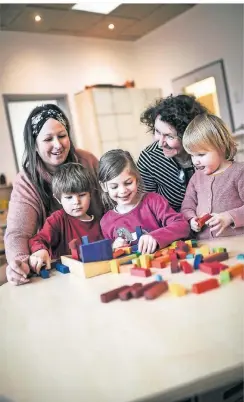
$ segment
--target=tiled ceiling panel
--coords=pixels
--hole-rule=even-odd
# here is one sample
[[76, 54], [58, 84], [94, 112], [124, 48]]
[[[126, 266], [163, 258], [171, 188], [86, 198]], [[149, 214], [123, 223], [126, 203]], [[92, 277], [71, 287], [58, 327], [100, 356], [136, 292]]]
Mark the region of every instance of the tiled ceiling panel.
[[[0, 5], [0, 29], [3, 30], [50, 34], [71, 35], [85, 37], [102, 38], [114, 40], [119, 40], [134, 41], [194, 6], [193, 4], [130, 4], [122, 4], [107, 15], [82, 11], [72, 10], [71, 8], [73, 4], [36, 4], [4, 4]], [[38, 24], [33, 18], [39, 13], [42, 19]], [[114, 30], [109, 30], [108, 26], [112, 22], [115, 26]]]

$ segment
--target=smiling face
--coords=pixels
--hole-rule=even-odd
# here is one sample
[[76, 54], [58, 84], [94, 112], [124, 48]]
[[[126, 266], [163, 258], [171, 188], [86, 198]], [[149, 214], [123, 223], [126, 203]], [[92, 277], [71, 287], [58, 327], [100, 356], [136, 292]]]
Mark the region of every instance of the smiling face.
[[138, 197], [138, 186], [137, 179], [130, 171], [127, 166], [121, 173], [121, 174], [114, 178], [106, 182], [106, 186], [103, 184], [103, 189], [108, 192], [110, 198], [119, 206], [128, 206], [136, 204]]
[[154, 137], [156, 141], [158, 141], [159, 146], [162, 148], [164, 154], [167, 158], [171, 158], [185, 153], [184, 148], [183, 148], [181, 139], [177, 136], [177, 133], [174, 127], [167, 123], [161, 120], [160, 116], [157, 116], [156, 121], [155, 119]]
[[67, 214], [76, 218], [83, 219], [87, 219], [88, 217], [87, 212], [89, 208], [90, 204], [91, 197], [89, 192], [82, 192], [80, 193], [63, 193], [60, 201], [63, 207], [63, 208]]
[[66, 160], [70, 150], [70, 140], [67, 132], [64, 126], [58, 121], [54, 119], [50, 118], [44, 124], [37, 137], [36, 142], [36, 150], [45, 165], [49, 171], [53, 171]]
[[219, 152], [216, 150], [204, 150], [196, 153], [191, 153], [191, 155], [192, 161], [197, 170], [201, 170], [203, 174], [208, 175], [209, 175], [223, 169], [225, 165], [229, 163], [225, 158], [223, 154], [224, 153]]

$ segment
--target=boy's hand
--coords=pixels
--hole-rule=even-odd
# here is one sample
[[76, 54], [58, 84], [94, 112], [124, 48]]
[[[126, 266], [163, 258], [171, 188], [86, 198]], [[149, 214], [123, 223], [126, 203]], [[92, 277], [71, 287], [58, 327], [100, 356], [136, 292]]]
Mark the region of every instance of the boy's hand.
[[19, 285], [24, 284], [29, 282], [29, 280], [27, 277], [28, 273], [29, 275], [30, 269], [28, 263], [22, 261], [17, 260], [13, 261], [7, 266], [6, 271], [8, 282], [14, 285]]
[[208, 224], [210, 227], [210, 232], [218, 230], [217, 234], [216, 232], [216, 237], [220, 235], [225, 229], [233, 223], [233, 219], [229, 213], [227, 212], [226, 212], [218, 214], [214, 213], [210, 214], [213, 216], [205, 223]]
[[156, 249], [158, 245], [157, 241], [150, 235], [148, 234], [141, 236], [138, 243], [138, 251], [142, 253], [143, 254], [151, 254], [151, 253], [155, 252]]
[[49, 254], [47, 250], [43, 249], [41, 249], [32, 254], [29, 258], [29, 263], [32, 270], [38, 274], [39, 274], [42, 267], [44, 264], [46, 267], [46, 269], [51, 269], [51, 259]]
[[121, 237], [117, 237], [113, 243], [112, 246], [113, 250], [114, 249], [126, 246], [127, 244], [127, 243], [126, 239], [124, 239]]
[[195, 220], [198, 218], [192, 218], [190, 221], [190, 225], [191, 229], [195, 232], [199, 232], [201, 229], [197, 221]]

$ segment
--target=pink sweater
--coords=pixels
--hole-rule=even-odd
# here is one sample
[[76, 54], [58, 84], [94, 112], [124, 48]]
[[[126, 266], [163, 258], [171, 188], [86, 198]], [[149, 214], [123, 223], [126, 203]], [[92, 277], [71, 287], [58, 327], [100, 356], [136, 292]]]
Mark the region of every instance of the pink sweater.
[[103, 217], [100, 222], [103, 235], [106, 238], [114, 240], [119, 236], [121, 232], [128, 233], [128, 240], [135, 241], [135, 230], [136, 226], [141, 226], [144, 233], [149, 233], [157, 242], [160, 248], [165, 247], [177, 239], [187, 238], [190, 232], [190, 228], [187, 222], [184, 218], [182, 214], [175, 211], [171, 208], [167, 200], [161, 195], [154, 193], [146, 193], [141, 201], [134, 209], [127, 213], [120, 214], [113, 210], [108, 211]]
[[[233, 162], [233, 164], [222, 173], [208, 176], [199, 171], [194, 174], [189, 183], [186, 192], [182, 205], [181, 211], [187, 220], [195, 217], [199, 217], [207, 213], [219, 213], [228, 211], [232, 217], [234, 222], [234, 225], [225, 229], [225, 230], [220, 236], [224, 237], [227, 236], [244, 235], [244, 163]], [[210, 232], [210, 228], [205, 225], [201, 232], [197, 233], [197, 238], [202, 239], [210, 239], [216, 237], [216, 232]]]
[[[47, 217], [43, 203], [35, 186], [31, 182], [23, 170], [16, 177], [11, 195], [7, 219], [7, 227], [5, 235], [5, 250], [8, 263], [14, 259], [18, 259], [22, 261], [27, 261], [29, 254], [29, 248], [28, 243], [30, 238], [32, 238], [43, 225]], [[85, 167], [90, 167], [95, 172], [98, 162], [94, 155], [84, 150], [75, 150], [79, 161]], [[50, 189], [50, 197], [52, 197], [51, 188]], [[56, 209], [59, 209], [58, 205], [56, 203]], [[49, 211], [49, 216], [53, 211]]]

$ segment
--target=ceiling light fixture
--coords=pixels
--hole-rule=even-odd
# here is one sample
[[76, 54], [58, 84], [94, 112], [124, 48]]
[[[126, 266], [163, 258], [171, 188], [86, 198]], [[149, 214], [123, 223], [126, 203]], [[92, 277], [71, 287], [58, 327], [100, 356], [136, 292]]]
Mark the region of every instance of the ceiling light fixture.
[[35, 17], [35, 21], [38, 22], [40, 22], [42, 18], [41, 17], [40, 15], [36, 15]]
[[112, 30], [115, 28], [114, 23], [113, 25], [112, 23], [108, 25], [108, 27], [111, 31]]
[[92, 3], [79, 3], [75, 4], [72, 8], [72, 10], [84, 11], [98, 13], [104, 14], [108, 14], [119, 6], [122, 3], [105, 3], [107, 2], [96, 3], [90, 2]]

